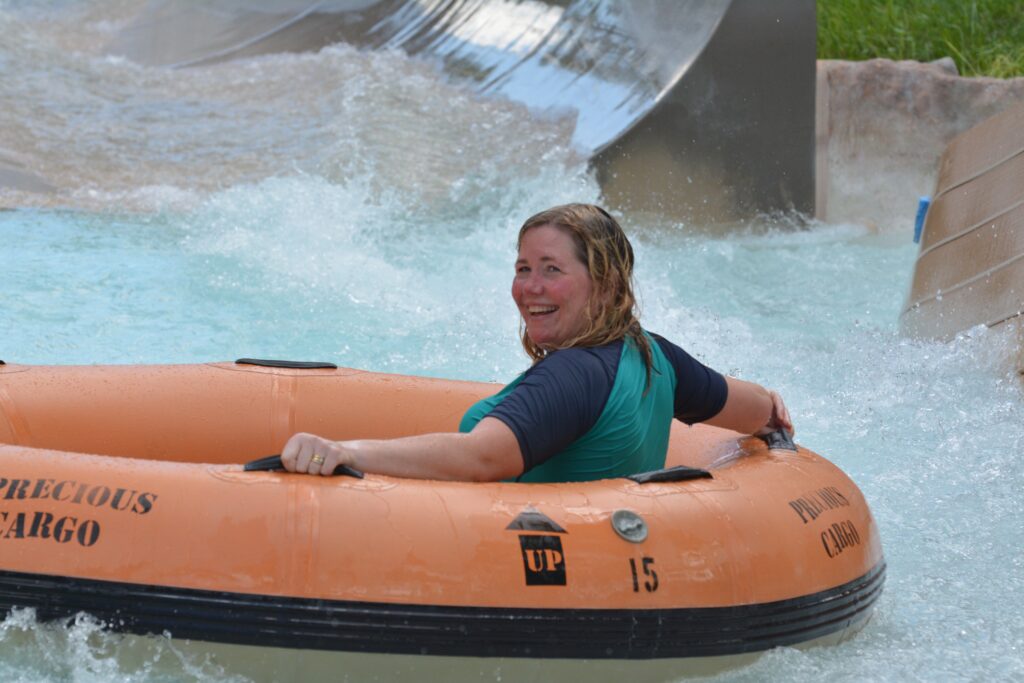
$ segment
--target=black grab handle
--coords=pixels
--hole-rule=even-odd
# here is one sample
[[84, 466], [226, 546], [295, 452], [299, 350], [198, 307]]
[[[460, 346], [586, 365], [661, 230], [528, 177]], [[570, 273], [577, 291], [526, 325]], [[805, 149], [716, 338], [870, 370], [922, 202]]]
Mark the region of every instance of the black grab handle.
[[767, 434], [757, 435], [761, 439], [768, 445], [769, 450], [787, 450], [797, 452], [799, 451], [790, 433], [786, 430], [778, 430]]
[[673, 466], [675, 467], [666, 468], [627, 476], [627, 478], [639, 484], [683, 481], [701, 478], [712, 478], [712, 474], [708, 470], [683, 466]]
[[277, 368], [298, 369], [337, 369], [337, 365], [329, 362], [309, 361], [297, 361], [266, 359], [240, 358], [235, 361], [236, 364]]
[[[280, 455], [272, 455], [248, 462], [244, 466], [244, 471], [283, 471], [284, 469]], [[332, 475], [345, 475], [360, 479], [364, 478], [364, 473], [358, 470], [345, 465], [338, 465], [333, 471]]]

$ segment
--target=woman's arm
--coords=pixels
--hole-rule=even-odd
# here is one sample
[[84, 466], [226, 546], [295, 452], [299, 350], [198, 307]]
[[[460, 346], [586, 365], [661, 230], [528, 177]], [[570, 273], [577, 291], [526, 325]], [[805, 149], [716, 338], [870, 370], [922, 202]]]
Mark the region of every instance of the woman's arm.
[[761, 434], [783, 429], [793, 433], [794, 429], [787, 409], [781, 397], [777, 392], [768, 390], [757, 384], [725, 376], [728, 391], [726, 403], [718, 414], [707, 420], [707, 424], [749, 434]]
[[[282, 450], [281, 459], [286, 471], [330, 475], [338, 465], [345, 465], [367, 472], [410, 478], [473, 481], [495, 481], [517, 476], [523, 472], [523, 461], [518, 441], [510, 428], [497, 418], [484, 417], [470, 433], [438, 433], [383, 440], [332, 441], [312, 434], [300, 433], [293, 435]], [[322, 457], [322, 462], [313, 462], [314, 455]]]

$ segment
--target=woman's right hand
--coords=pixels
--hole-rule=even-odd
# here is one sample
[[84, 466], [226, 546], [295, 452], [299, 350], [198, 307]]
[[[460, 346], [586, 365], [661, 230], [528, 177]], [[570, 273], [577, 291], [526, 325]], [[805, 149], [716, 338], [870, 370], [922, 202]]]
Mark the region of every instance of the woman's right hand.
[[350, 449], [345, 446], [345, 442], [330, 440], [310, 433], [296, 433], [287, 442], [281, 453], [281, 461], [286, 471], [328, 476], [332, 474], [338, 465], [352, 465], [353, 455]]

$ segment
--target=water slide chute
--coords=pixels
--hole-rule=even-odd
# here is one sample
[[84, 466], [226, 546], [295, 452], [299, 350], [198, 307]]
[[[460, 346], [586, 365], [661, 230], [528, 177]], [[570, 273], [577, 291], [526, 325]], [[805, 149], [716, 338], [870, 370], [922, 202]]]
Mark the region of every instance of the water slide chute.
[[[1021, 315], [1024, 310], [1024, 105], [1016, 105], [980, 123], [951, 141], [942, 157], [936, 188], [923, 228], [911, 289], [901, 317], [901, 330], [914, 336], [946, 339], [977, 325], [1021, 330]], [[1024, 372], [1024, 339], [1017, 339], [1017, 367]]]
[[534, 0], [329, 0], [324, 2], [215, 0], [202, 4], [151, 0], [108, 46], [106, 51], [150, 66], [195, 67], [268, 53], [315, 51], [338, 41], [373, 50], [399, 49], [413, 58], [437, 64], [446, 76], [486, 96], [506, 97], [527, 104], [534, 112], [575, 117], [573, 144], [591, 160], [608, 203], [626, 209], [655, 211], [703, 223], [735, 222], [763, 213], [792, 210], [814, 214], [815, 4], [810, 0], [693, 0], [634, 2], [607, 0], [542, 1]]

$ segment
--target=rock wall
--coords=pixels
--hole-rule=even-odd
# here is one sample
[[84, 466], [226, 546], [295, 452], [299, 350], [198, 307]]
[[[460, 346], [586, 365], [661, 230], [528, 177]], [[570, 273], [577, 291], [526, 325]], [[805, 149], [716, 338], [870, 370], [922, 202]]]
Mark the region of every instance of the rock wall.
[[990, 116], [1024, 100], [1024, 79], [963, 78], [958, 75], [951, 59], [928, 63], [876, 59], [862, 62], [819, 60], [817, 69], [817, 217], [832, 223], [850, 222], [868, 225], [885, 232], [911, 236], [919, 196], [934, 193], [940, 157], [952, 138]]

